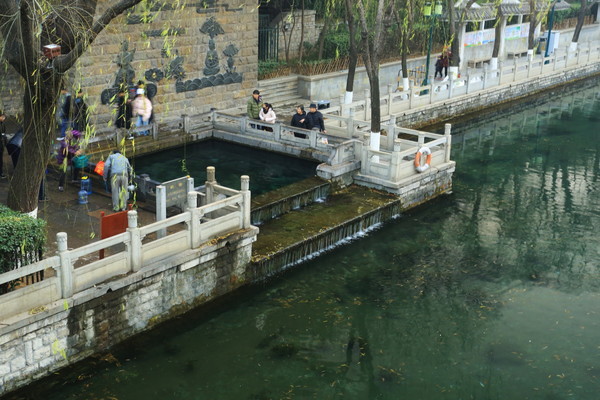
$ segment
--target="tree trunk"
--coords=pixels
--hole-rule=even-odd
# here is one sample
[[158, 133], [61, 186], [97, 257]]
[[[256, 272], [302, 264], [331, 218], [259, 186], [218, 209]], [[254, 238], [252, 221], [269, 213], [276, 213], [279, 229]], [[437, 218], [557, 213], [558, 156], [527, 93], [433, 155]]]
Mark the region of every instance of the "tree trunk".
[[585, 19], [585, 15], [588, 9], [588, 7], [587, 0], [581, 0], [581, 7], [578, 13], [577, 22], [573, 35], [572, 40], [573, 44], [578, 42], [582, 27], [584, 23]]
[[348, 25], [349, 35], [349, 62], [346, 86], [345, 103], [348, 104], [352, 103], [353, 99], [353, 90], [355, 75], [358, 59], [358, 50], [356, 40], [356, 29], [353, 11], [353, 5], [351, 0], [346, 0], [346, 20]]
[[59, 96], [59, 86], [53, 82], [43, 82], [40, 78], [37, 82], [30, 82], [26, 87], [23, 103], [23, 119], [24, 123], [23, 130], [23, 139], [17, 167], [9, 184], [7, 204], [11, 209], [23, 212], [31, 212], [37, 210], [40, 185], [45, 174], [51, 148], [51, 143], [56, 134], [56, 122], [54, 118], [54, 112]]
[[321, 60], [323, 56], [324, 45], [325, 39], [330, 22], [331, 18], [325, 18], [324, 24], [319, 36], [318, 45], [318, 59]]
[[379, 76], [378, 72], [379, 68], [379, 61], [373, 63], [373, 70], [368, 74], [369, 78], [370, 85], [371, 103], [371, 133], [379, 133], [381, 130], [381, 112], [380, 97]]
[[304, 35], [305, 21], [304, 17], [305, 13], [305, 0], [302, 0], [301, 3], [301, 23], [300, 38], [298, 51], [299, 55], [299, 61], [302, 62], [304, 50]]
[[536, 11], [536, 0], [529, 0], [530, 10], [530, 23], [528, 37], [528, 56], [533, 56], [533, 54], [535, 43], [535, 31], [538, 24], [537, 16]]
[[492, 54], [492, 58], [498, 58], [501, 44], [501, 40], [504, 40], [502, 29], [503, 25], [503, 18], [501, 14], [499, 13], [495, 27], [495, 37]]

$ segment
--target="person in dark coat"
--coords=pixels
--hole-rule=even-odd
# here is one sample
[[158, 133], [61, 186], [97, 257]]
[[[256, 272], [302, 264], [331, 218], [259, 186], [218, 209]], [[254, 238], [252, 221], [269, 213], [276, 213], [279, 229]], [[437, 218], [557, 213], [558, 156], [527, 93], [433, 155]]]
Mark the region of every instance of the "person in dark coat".
[[305, 120], [307, 125], [307, 129], [317, 129], [321, 132], [326, 134], [326, 130], [324, 124], [323, 115], [317, 110], [317, 106], [313, 103], [314, 104], [310, 104], [309, 113], [307, 113]]
[[302, 128], [306, 129], [306, 113], [304, 109], [303, 105], [298, 105], [296, 109], [297, 113], [293, 115], [291, 122], [291, 126], [293, 127]]
[[117, 128], [130, 129], [131, 125], [132, 112], [131, 101], [125, 90], [120, 90], [117, 97], [117, 118], [115, 124]]
[[73, 103], [73, 129], [83, 133], [86, 131], [89, 121], [89, 115], [88, 108], [84, 100], [83, 95], [83, 91], [79, 90]]

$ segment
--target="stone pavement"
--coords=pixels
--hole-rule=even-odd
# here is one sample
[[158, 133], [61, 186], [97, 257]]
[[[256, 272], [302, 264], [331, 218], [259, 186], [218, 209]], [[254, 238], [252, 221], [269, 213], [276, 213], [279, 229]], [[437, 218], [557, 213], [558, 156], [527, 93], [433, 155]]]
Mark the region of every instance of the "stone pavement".
[[[58, 191], [58, 176], [51, 172], [47, 175], [46, 194], [46, 200], [39, 203], [38, 217], [47, 221], [47, 240], [45, 256], [52, 256], [57, 249], [56, 236], [57, 232], [66, 232], [68, 236], [68, 248], [76, 248], [100, 239], [100, 216], [103, 211], [106, 215], [113, 214], [110, 194], [96, 184], [93, 188], [93, 194], [88, 197], [88, 204], [78, 204], [78, 198], [79, 184], [66, 183], [63, 193]], [[155, 221], [154, 213], [138, 209], [138, 220], [140, 225], [146, 225]], [[6, 204], [9, 183], [9, 179], [0, 179], [0, 203]], [[4, 160], [5, 174], [11, 175], [13, 169], [8, 156], [4, 153]]]

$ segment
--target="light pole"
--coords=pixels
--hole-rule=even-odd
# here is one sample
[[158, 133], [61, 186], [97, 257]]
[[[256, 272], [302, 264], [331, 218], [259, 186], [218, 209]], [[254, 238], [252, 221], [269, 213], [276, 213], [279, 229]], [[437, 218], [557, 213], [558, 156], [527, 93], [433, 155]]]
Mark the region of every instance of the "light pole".
[[424, 80], [421, 86], [425, 86], [429, 84], [428, 78], [429, 76], [430, 60], [430, 56], [432, 44], [433, 36], [433, 28], [435, 24], [435, 19], [442, 14], [442, 6], [441, 2], [436, 2], [433, 11], [433, 16], [432, 13], [432, 7], [431, 3], [427, 3], [424, 7], [423, 12], [424, 16], [431, 19], [431, 24], [430, 24], [428, 45], [426, 63], [426, 71]]

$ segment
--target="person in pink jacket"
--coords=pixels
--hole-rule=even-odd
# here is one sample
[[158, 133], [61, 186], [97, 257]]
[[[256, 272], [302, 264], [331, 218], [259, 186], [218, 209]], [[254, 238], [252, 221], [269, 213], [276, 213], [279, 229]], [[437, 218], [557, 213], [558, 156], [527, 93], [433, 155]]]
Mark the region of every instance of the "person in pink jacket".
[[[136, 97], [132, 103], [132, 114], [135, 119], [136, 117], [136, 127], [148, 125], [152, 114], [152, 103], [145, 95], [144, 89], [138, 88], [136, 92]], [[139, 133], [140, 135], [145, 136], [149, 134], [149, 131], [144, 131]]]

